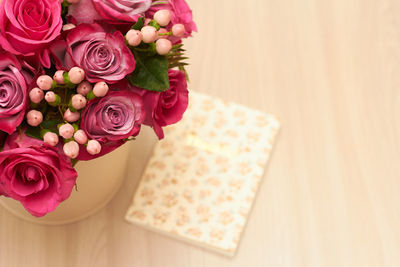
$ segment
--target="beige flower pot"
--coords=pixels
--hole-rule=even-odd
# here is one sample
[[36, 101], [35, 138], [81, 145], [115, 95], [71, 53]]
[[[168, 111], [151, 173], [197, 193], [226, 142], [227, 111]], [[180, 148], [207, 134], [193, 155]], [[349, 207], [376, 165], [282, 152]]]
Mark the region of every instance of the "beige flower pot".
[[77, 181], [78, 191], [73, 190], [70, 198], [64, 202], [54, 211], [41, 218], [37, 218], [28, 213], [19, 202], [9, 198], [1, 197], [0, 204], [14, 215], [22, 219], [35, 223], [46, 225], [61, 225], [76, 222], [85, 218], [97, 212], [105, 206], [114, 196], [120, 187], [124, 179], [132, 144], [129, 142], [112, 153], [98, 159], [87, 162], [79, 162], [76, 166], [79, 175]]

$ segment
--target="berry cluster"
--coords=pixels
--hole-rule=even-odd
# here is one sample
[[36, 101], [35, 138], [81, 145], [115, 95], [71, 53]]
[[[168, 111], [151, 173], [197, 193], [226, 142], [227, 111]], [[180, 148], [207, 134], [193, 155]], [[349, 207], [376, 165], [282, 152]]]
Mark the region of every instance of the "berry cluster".
[[133, 29], [129, 30], [125, 36], [128, 44], [133, 47], [140, 45], [142, 41], [147, 44], [154, 43], [155, 41], [155, 48], [158, 54], [163, 55], [167, 55], [171, 51], [172, 47], [172, 43], [167, 37], [172, 36], [180, 38], [184, 36], [185, 32], [185, 26], [182, 24], [174, 24], [169, 32], [165, 27], [170, 24], [171, 18], [171, 14], [169, 10], [158, 10], [154, 15], [153, 20], [147, 19], [146, 18], [145, 25], [141, 30], [137, 30]]
[[[101, 144], [96, 140], [89, 140], [87, 135], [84, 131], [80, 129], [77, 123], [80, 119], [80, 114], [87, 104], [88, 101], [96, 97], [102, 97], [106, 96], [109, 90], [108, 84], [104, 82], [99, 82], [93, 85], [85, 80], [85, 74], [84, 70], [78, 67], [73, 67], [67, 72], [60, 70], [56, 71], [53, 78], [47, 75], [43, 75], [37, 78], [36, 82], [37, 86], [30, 91], [29, 96], [33, 108], [26, 114], [27, 123], [33, 127], [41, 127], [41, 135], [45, 143], [56, 147], [60, 142], [60, 137], [63, 138], [63, 150], [66, 155], [74, 160], [79, 154], [79, 145], [84, 145], [88, 153], [95, 156], [101, 152]], [[41, 125], [43, 121], [43, 113], [36, 108], [54, 108], [59, 112], [57, 116], [61, 116], [64, 123], [58, 124], [56, 130], [44, 129]]]

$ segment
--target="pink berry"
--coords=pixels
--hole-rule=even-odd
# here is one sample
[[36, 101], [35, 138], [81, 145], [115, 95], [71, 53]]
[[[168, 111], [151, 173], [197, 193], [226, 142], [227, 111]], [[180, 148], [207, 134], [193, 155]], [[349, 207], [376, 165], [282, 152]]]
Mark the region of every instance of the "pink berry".
[[69, 122], [75, 122], [79, 120], [80, 118], [80, 113], [78, 112], [71, 112], [70, 108], [69, 110], [68, 108], [64, 114], [64, 119]]
[[172, 44], [170, 40], [166, 39], [158, 39], [156, 43], [156, 49], [157, 53], [161, 55], [165, 55], [169, 53], [172, 48]]
[[70, 141], [70, 142], [64, 144], [63, 148], [64, 154], [68, 157], [73, 159], [77, 157], [79, 154], [79, 147], [78, 143], [74, 141]]
[[84, 131], [80, 129], [81, 130], [76, 131], [74, 135], [74, 138], [76, 142], [82, 145], [86, 144], [88, 142], [88, 138], [85, 132], [86, 131]]
[[87, 148], [87, 152], [92, 155], [96, 155], [100, 153], [101, 151], [101, 144], [96, 140], [90, 140], [88, 143]]
[[56, 82], [56, 83], [61, 85], [65, 84], [64, 78], [63, 76], [64, 72], [63, 70], [59, 70], [54, 74], [53, 78]]
[[80, 94], [77, 94], [72, 97], [72, 107], [77, 110], [83, 109], [86, 105], [87, 104], [87, 100], [84, 96]]
[[43, 138], [44, 142], [52, 146], [56, 146], [59, 142], [59, 138], [58, 135], [52, 132], [47, 132], [44, 136]]
[[129, 45], [134, 47], [139, 45], [141, 42], [143, 38], [143, 36], [141, 32], [137, 30], [129, 30], [127, 34], [126, 35], [126, 40], [127, 40]]
[[80, 83], [77, 88], [77, 92], [82, 95], [85, 96], [92, 90], [92, 86], [89, 82], [85, 81], [81, 83]]
[[43, 90], [40, 89], [36, 87], [37, 88], [33, 88], [30, 92], [29, 95], [31, 102], [38, 104], [39, 103], [43, 100], [44, 96], [44, 94]]
[[59, 127], [59, 135], [63, 137], [65, 139], [69, 139], [73, 137], [75, 129], [74, 128], [71, 124], [67, 123]]
[[35, 127], [41, 124], [43, 120], [43, 114], [40, 112], [36, 110], [31, 110], [27, 113], [26, 118], [27, 116], [27, 123], [31, 126]]
[[50, 76], [46, 75], [41, 75], [37, 80], [37, 84], [39, 88], [43, 90], [47, 90], [51, 89], [53, 83], [53, 79]]
[[94, 87], [93, 92], [96, 97], [103, 97], [107, 94], [109, 90], [109, 86], [104, 82], [97, 82]]
[[141, 30], [142, 36], [143, 34], [143, 42], [146, 43], [150, 43], [154, 42], [157, 38], [158, 36], [156, 28], [155, 28], [151, 26], [144, 26]]
[[45, 100], [49, 103], [52, 103], [56, 101], [56, 94], [52, 91], [48, 91], [45, 96]]
[[84, 80], [85, 76], [85, 74], [84, 70], [78, 67], [74, 67], [72, 68], [71, 68], [68, 74], [70, 79], [71, 83], [75, 84], [79, 84], [80, 83]]
[[62, 29], [63, 31], [67, 31], [75, 28], [76, 26], [74, 24], [68, 23], [70, 24], [65, 24]]
[[167, 26], [170, 22], [171, 18], [171, 14], [169, 10], [158, 10], [154, 15], [154, 20], [161, 26]]
[[172, 28], [172, 32], [175, 37], [183, 37], [185, 33], [186, 30], [184, 25], [182, 24], [174, 24]]

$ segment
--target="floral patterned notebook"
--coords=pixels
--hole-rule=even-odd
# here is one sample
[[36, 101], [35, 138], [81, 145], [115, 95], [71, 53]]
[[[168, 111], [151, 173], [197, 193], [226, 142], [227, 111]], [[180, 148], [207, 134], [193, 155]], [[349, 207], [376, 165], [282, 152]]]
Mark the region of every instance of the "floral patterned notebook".
[[264, 169], [269, 158], [280, 124], [276, 117], [239, 105], [225, 102], [206, 95], [191, 92], [190, 106], [181, 123], [172, 126], [166, 129], [166, 138], [157, 144], [128, 210], [126, 216], [126, 220], [151, 230], [199, 245], [229, 255], [234, 255], [264, 173]]

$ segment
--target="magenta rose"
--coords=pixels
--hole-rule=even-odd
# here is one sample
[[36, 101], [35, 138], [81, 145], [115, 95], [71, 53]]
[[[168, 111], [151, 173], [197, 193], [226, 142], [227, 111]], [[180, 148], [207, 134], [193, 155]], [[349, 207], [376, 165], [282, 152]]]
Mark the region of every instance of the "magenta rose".
[[46, 144], [40, 140], [28, 137], [25, 134], [15, 133], [7, 138], [4, 149], [0, 154], [0, 194], [7, 196], [21, 202], [25, 209], [33, 215], [39, 217], [43, 216], [52, 211], [63, 201], [69, 197], [76, 182], [77, 173], [73, 168], [70, 161], [64, 156], [58, 153], [57, 149]]
[[[95, 157], [99, 157], [112, 151], [125, 143], [127, 138], [138, 135], [145, 116], [142, 100], [137, 94], [126, 90], [119, 91], [112, 91], [102, 98], [97, 98], [90, 100], [81, 115], [81, 127], [86, 133], [90, 139], [94, 139], [98, 141], [102, 144], [102, 149], [100, 154]], [[86, 149], [82, 149], [78, 158], [80, 160], [89, 160], [95, 158], [86, 152]]]
[[164, 92], [156, 92], [135, 88], [132, 90], [142, 95], [146, 113], [144, 124], [152, 127], [160, 140], [164, 138], [162, 127], [176, 123], [182, 119], [182, 117], [188, 106], [188, 94], [186, 76], [182, 71], [174, 70], [169, 70], [170, 89]]
[[71, 5], [69, 9], [69, 14], [75, 18], [79, 23], [92, 23], [97, 20], [106, 20], [112, 22], [117, 22], [121, 21], [130, 22], [135, 22], [140, 15], [149, 9], [152, 3], [152, 0], [81, 0], [76, 4]]
[[125, 39], [121, 32], [116, 31], [112, 34], [105, 32], [102, 27], [97, 24], [81, 24], [69, 32], [67, 39], [67, 53], [65, 57], [65, 63], [68, 68], [78, 66], [85, 70], [86, 78], [89, 82], [95, 83], [101, 81], [105, 81], [109, 83], [116, 83], [135, 70], [135, 60], [130, 50], [125, 44]]
[[[197, 27], [193, 19], [192, 11], [188, 5], [185, 0], [167, 0], [165, 4], [161, 4], [152, 6], [146, 13], [146, 17], [150, 18], [152, 19], [155, 13], [159, 10], [166, 9], [171, 11], [171, 22], [167, 28], [169, 29], [175, 24], [184, 24], [186, 31], [184, 37], [188, 37], [191, 36], [192, 32], [197, 32]], [[171, 39], [176, 39], [175, 37]], [[176, 41], [178, 40], [173, 40]]]
[[31, 55], [45, 48], [55, 39], [60, 35], [63, 22], [61, 15], [61, 6], [59, 0], [3, 0], [0, 5], [0, 45], [8, 52], [18, 55]]
[[31, 81], [32, 78], [23, 64], [14, 56], [6, 52], [0, 52], [0, 130], [10, 134], [13, 133], [23, 120], [28, 103], [27, 97], [28, 89], [28, 85]]

